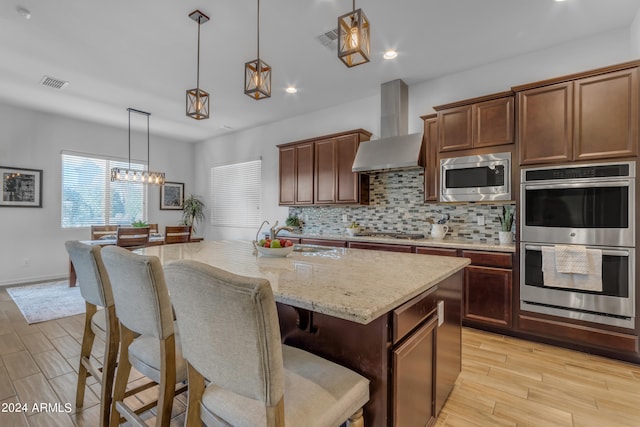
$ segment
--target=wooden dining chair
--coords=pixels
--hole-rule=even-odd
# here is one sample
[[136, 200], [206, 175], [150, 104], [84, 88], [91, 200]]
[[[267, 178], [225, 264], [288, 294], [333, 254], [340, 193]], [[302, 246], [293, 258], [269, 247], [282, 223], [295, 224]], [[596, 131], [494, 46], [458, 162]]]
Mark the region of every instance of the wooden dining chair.
[[185, 243], [190, 241], [192, 228], [191, 226], [165, 226], [165, 244], [180, 243]]
[[150, 231], [151, 234], [158, 234], [159, 232], [159, 228], [157, 223], [152, 223], [148, 224]]
[[[86, 310], [81, 348], [76, 395], [76, 407], [81, 408], [83, 404], [87, 377], [92, 376], [97, 380], [101, 387], [100, 398], [100, 427], [109, 426], [112, 394], [119, 338], [118, 325], [110, 281], [101, 257], [101, 247], [97, 245], [88, 245], [75, 241], [66, 241], [65, 247], [74, 266], [78, 280], [81, 294], [86, 303]], [[106, 343], [102, 360], [102, 367], [95, 366], [91, 361], [91, 352], [96, 335]], [[104, 308], [98, 311], [98, 307]]]
[[[146, 426], [139, 414], [157, 406], [156, 426], [169, 427], [174, 396], [185, 391], [187, 375], [186, 363], [182, 356], [178, 339], [175, 334], [173, 311], [160, 260], [154, 256], [142, 256], [120, 247], [110, 246], [102, 249], [103, 260], [111, 280], [114, 300], [120, 328], [120, 340], [118, 364], [113, 393], [110, 426], [115, 427], [125, 420], [136, 426]], [[129, 395], [149, 389], [149, 384], [144, 384], [133, 390], [126, 390], [128, 380], [132, 367], [150, 379], [153, 383], [158, 384], [158, 399], [143, 406], [138, 405], [130, 406], [136, 399], [124, 399]]]
[[244, 277], [195, 261], [185, 260], [173, 262], [165, 267], [165, 274], [176, 316], [184, 356], [187, 360], [189, 389], [186, 426], [197, 426], [203, 422], [208, 426], [255, 426], [280, 427], [317, 426], [336, 427], [347, 421], [347, 426], [364, 427], [362, 406], [369, 400], [369, 380], [346, 368], [302, 350], [282, 344], [275, 301], [269, 282], [264, 279]]
[[91, 225], [91, 240], [108, 239], [116, 239], [117, 230], [118, 226], [116, 225]]
[[148, 245], [150, 234], [150, 227], [125, 227], [121, 226], [117, 228], [117, 240], [116, 242], [117, 246], [126, 247], [130, 249], [135, 248], [144, 247]]

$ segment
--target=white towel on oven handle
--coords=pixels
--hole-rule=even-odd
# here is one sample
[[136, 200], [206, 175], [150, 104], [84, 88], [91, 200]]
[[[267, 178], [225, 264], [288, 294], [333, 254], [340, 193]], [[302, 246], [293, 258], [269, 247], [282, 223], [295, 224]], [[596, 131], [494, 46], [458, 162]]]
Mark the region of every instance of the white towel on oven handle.
[[543, 286], [602, 292], [602, 251], [598, 249], [587, 249], [587, 255], [589, 266], [589, 274], [565, 273], [558, 272], [556, 266], [556, 254], [555, 247], [551, 246], [542, 246], [542, 260], [543, 282]]
[[560, 273], [590, 274], [590, 263], [586, 246], [572, 245], [554, 245], [555, 255], [556, 271]]

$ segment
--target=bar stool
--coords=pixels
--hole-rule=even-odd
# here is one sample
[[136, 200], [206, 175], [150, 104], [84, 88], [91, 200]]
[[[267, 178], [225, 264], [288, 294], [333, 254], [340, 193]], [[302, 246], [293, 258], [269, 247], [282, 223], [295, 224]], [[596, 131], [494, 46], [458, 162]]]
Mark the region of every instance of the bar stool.
[[189, 391], [186, 426], [196, 426], [203, 422], [208, 426], [269, 426], [310, 427], [317, 426], [336, 427], [346, 421], [349, 426], [364, 427], [362, 406], [369, 400], [369, 381], [355, 372], [302, 350], [282, 344], [275, 302], [269, 281], [239, 276], [196, 261], [175, 261], [164, 268], [181, 334], [180, 338], [188, 367]]
[[[87, 377], [91, 375], [101, 384], [100, 411], [100, 427], [106, 427], [109, 423], [111, 400], [118, 346], [118, 321], [116, 317], [111, 285], [101, 257], [100, 246], [91, 246], [75, 241], [66, 241], [65, 246], [77, 275], [81, 293], [86, 302], [85, 323], [81, 349], [76, 396], [76, 407], [81, 408], [83, 404]], [[105, 342], [105, 349], [101, 368], [91, 364], [91, 351], [96, 334]], [[98, 307], [105, 308], [98, 311]]]
[[[120, 327], [120, 353], [113, 394], [112, 412], [110, 426], [115, 427], [120, 423], [122, 417], [134, 425], [146, 425], [138, 414], [157, 406], [156, 426], [169, 427], [174, 395], [186, 391], [187, 368], [174, 332], [174, 320], [172, 308], [161, 264], [157, 257], [137, 255], [123, 248], [112, 246], [102, 249], [103, 260], [111, 280], [114, 300]], [[126, 396], [149, 388], [146, 384], [126, 393], [127, 382], [132, 366], [159, 386], [159, 399], [134, 410], [123, 401]]]

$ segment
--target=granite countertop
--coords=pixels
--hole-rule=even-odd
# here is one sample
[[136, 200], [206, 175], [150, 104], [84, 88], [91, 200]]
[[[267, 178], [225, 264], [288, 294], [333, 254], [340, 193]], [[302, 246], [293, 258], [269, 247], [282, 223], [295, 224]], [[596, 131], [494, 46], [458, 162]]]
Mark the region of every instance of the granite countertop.
[[386, 237], [366, 236], [352, 236], [340, 234], [296, 234], [283, 232], [278, 235], [280, 237], [312, 238], [333, 240], [354, 241], [392, 244], [403, 245], [432, 247], [462, 249], [500, 252], [515, 253], [515, 243], [503, 245], [492, 242], [474, 242], [469, 240], [463, 239], [446, 238], [442, 240], [437, 240], [429, 238], [419, 239], [402, 239]]
[[250, 241], [205, 241], [197, 243], [174, 244], [149, 247], [135, 251], [142, 254], [158, 256], [164, 265], [176, 260], [187, 259], [198, 261], [241, 275], [264, 278], [270, 281], [276, 301], [363, 324], [370, 322], [432, 287], [469, 264], [469, 259], [463, 258], [337, 248], [324, 248], [317, 252], [294, 252], [283, 258], [271, 258], [258, 255]]

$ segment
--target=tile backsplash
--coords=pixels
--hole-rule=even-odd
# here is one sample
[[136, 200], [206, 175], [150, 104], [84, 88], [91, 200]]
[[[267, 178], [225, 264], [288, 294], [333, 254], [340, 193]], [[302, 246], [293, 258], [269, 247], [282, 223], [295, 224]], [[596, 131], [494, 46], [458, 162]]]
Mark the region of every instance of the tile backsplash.
[[[345, 229], [352, 221], [357, 222], [363, 230], [381, 232], [397, 232], [429, 234], [431, 226], [428, 219], [436, 222], [446, 214], [450, 214], [448, 237], [463, 239], [476, 242], [490, 242], [497, 241], [500, 224], [497, 214], [502, 211], [503, 204], [473, 203], [424, 203], [424, 170], [412, 170], [414, 171], [382, 172], [370, 176], [370, 205], [364, 206], [290, 207], [289, 215], [298, 215], [304, 222], [303, 232], [311, 234], [346, 234]], [[484, 216], [485, 225], [478, 225], [478, 216]], [[515, 205], [508, 203], [513, 211]], [[348, 221], [342, 222], [345, 214]], [[516, 226], [514, 221], [513, 232]]]

